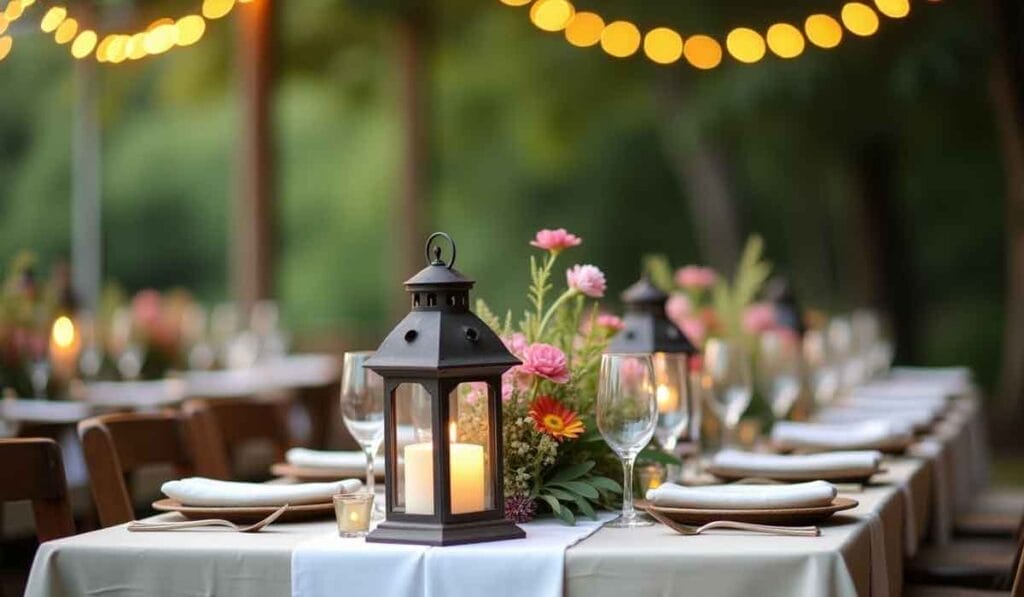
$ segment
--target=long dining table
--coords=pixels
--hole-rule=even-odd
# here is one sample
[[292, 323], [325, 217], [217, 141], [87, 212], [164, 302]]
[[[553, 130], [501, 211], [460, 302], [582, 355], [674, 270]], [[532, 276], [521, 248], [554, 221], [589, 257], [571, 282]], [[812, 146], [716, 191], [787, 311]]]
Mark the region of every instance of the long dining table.
[[[900, 595], [903, 584], [903, 563], [925, 542], [947, 542], [955, 515], [966, 507], [972, 491], [985, 481], [985, 435], [979, 398], [972, 394], [955, 398], [943, 419], [901, 456], [886, 456], [883, 471], [865, 485], [839, 485], [840, 494], [857, 500], [859, 505], [822, 523], [820, 537], [778, 537], [726, 531], [693, 537], [679, 535], [662, 525], [636, 529], [602, 528], [565, 550], [563, 582], [548, 594], [600, 596], [693, 594], [698, 595], [855, 595], [883, 597]], [[26, 593], [31, 596], [84, 594], [107, 595], [179, 594], [184, 595], [307, 596], [293, 580], [294, 555], [311, 543], [326, 545], [339, 540], [334, 519], [317, 522], [276, 524], [257, 534], [218, 532], [130, 533], [121, 525], [43, 544], [36, 555]], [[503, 587], [495, 595], [516, 594], [514, 587]], [[336, 594], [360, 594], [341, 585]], [[506, 564], [512, 571], [520, 564], [511, 556]], [[159, 519], [173, 519], [176, 514], [163, 514]], [[524, 525], [528, 535], [534, 522]]]

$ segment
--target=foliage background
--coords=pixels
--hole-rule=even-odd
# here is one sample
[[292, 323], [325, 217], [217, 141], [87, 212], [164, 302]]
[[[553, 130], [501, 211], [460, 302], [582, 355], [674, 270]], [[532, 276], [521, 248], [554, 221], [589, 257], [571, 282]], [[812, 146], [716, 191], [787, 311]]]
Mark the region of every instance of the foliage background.
[[[459, 268], [478, 280], [478, 293], [497, 308], [522, 309], [529, 239], [536, 228], [565, 226], [586, 239], [576, 257], [602, 266], [614, 295], [635, 279], [643, 253], [666, 253], [677, 263], [704, 261], [696, 233], [711, 225], [692, 216], [693, 192], [678, 177], [678, 161], [712, 143], [724, 163], [740, 232], [763, 234], [769, 259], [792, 277], [804, 303], [828, 310], [848, 309], [872, 299], [871, 274], [888, 261], [891, 305], [911, 324], [901, 331], [901, 359], [926, 364], [969, 363], [990, 386], [998, 369], [1004, 286], [1004, 184], [986, 81], [991, 36], [978, 3], [914, 1], [909, 19], [883, 22], [879, 34], [867, 40], [847, 36], [839, 49], [827, 53], [810, 47], [799, 59], [744, 66], [728, 60], [715, 71], [702, 73], [685, 66], [661, 69], [639, 59], [616, 61], [595, 50], [579, 50], [531, 26], [524, 12], [493, 1], [447, 0], [431, 8], [432, 44], [428, 55], [431, 134], [427, 226], [450, 231], [460, 243]], [[399, 2], [279, 2], [274, 124], [279, 165], [276, 182], [278, 226], [277, 295], [295, 332], [371, 346], [392, 322], [388, 300], [410, 272], [394, 271], [394, 226], [401, 151], [395, 26]], [[233, 22], [215, 22], [200, 45], [153, 60], [101, 69], [105, 274], [129, 288], [186, 286], [208, 301], [227, 299], [229, 211], [240, 97], [232, 61]], [[76, 80], [73, 60], [44, 35], [19, 36], [14, 53], [0, 65], [0, 260], [32, 247], [48, 262], [66, 255], [70, 246], [70, 135]], [[648, 25], [670, 23], [684, 29], [720, 33], [740, 24], [759, 28], [816, 11], [839, 12], [840, 1], [653, 3], [581, 0], [578, 5]], [[869, 256], [861, 219], [866, 195], [882, 191], [898, 240], [888, 254]], [[886, 189], [865, 188], [857, 160], [881, 138]], [[129, 5], [138, 20], [188, 11], [196, 2], [157, 0]], [[666, 85], [681, 89], [683, 100], [666, 107]], [[125, 14], [124, 2], [105, 2]]]

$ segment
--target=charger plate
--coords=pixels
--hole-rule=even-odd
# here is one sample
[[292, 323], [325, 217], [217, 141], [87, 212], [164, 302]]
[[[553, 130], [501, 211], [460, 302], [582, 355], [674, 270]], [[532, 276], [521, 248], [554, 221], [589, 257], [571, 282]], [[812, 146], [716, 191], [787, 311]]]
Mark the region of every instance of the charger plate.
[[834, 498], [831, 504], [825, 506], [771, 509], [702, 509], [659, 507], [644, 501], [637, 500], [637, 506], [645, 510], [653, 510], [679, 523], [691, 525], [702, 525], [712, 521], [723, 520], [762, 524], [799, 526], [819, 524], [838, 512], [854, 508], [859, 504], [856, 500], [842, 496]]
[[861, 473], [847, 474], [838, 473], [826, 476], [818, 474], [798, 472], [775, 472], [761, 471], [756, 473], [740, 474], [733, 470], [720, 468], [713, 465], [709, 465], [704, 468], [707, 472], [724, 481], [736, 481], [753, 477], [775, 481], [790, 482], [805, 482], [817, 480], [822, 480], [833, 483], [846, 483], [867, 484], [874, 475], [887, 472], [886, 468], [879, 468], [867, 475]]
[[[156, 510], [162, 512], [177, 512], [190, 520], [213, 519], [221, 519], [236, 523], [250, 524], [262, 520], [277, 510], [281, 506], [249, 507], [212, 507], [184, 506], [179, 501], [169, 498], [164, 498], [153, 503], [152, 507]], [[294, 522], [327, 518], [335, 516], [333, 502], [297, 505], [290, 506], [278, 520], [280, 522]]]

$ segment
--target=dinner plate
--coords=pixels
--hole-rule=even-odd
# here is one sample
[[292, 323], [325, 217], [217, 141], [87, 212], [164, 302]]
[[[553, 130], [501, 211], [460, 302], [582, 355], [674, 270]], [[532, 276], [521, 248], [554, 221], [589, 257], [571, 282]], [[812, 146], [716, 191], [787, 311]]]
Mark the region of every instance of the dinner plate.
[[771, 509], [702, 509], [659, 507], [638, 499], [638, 506], [646, 510], [652, 509], [676, 522], [691, 525], [700, 525], [719, 520], [764, 524], [797, 526], [818, 524], [840, 511], [854, 508], [859, 504], [856, 500], [845, 497], [835, 497], [831, 504], [825, 506]]
[[886, 472], [887, 469], [879, 468], [867, 475], [861, 473], [847, 474], [839, 473], [823, 476], [819, 474], [813, 474], [801, 472], [770, 472], [765, 471], [747, 474], [738, 474], [732, 470], [719, 468], [713, 465], [708, 465], [705, 470], [719, 479], [726, 481], [736, 481], [751, 478], [765, 479], [774, 481], [791, 482], [803, 482], [821, 480], [833, 483], [848, 483], [867, 484], [874, 475]]
[[[164, 498], [153, 503], [152, 507], [156, 510], [162, 512], [178, 512], [190, 520], [211, 519], [221, 519], [236, 523], [247, 524], [254, 523], [262, 520], [277, 510], [280, 506], [240, 507], [220, 507], [188, 506], [182, 505], [179, 501], [169, 498]], [[332, 517], [334, 513], [333, 502], [313, 504], [291, 505], [277, 521], [281, 522], [295, 522]]]
[[[365, 468], [356, 469], [352, 468], [303, 467], [285, 463], [278, 463], [271, 466], [271, 474], [280, 477], [286, 477], [305, 482], [327, 482], [353, 478], [365, 479]], [[384, 478], [383, 470], [375, 470], [375, 477], [380, 481]]]
[[899, 443], [892, 443], [882, 446], [860, 446], [838, 447], [806, 445], [802, 445], [780, 444], [776, 442], [770, 442], [768, 445], [771, 451], [781, 454], [809, 454], [853, 450], [875, 450], [887, 455], [903, 455], [912, 444], [916, 441], [916, 437]]

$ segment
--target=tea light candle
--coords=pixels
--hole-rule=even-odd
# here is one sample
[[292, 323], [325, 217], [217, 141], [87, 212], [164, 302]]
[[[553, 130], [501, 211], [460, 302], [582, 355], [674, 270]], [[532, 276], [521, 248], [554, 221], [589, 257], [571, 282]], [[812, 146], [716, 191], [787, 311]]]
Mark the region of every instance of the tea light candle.
[[656, 391], [656, 399], [659, 413], [668, 413], [678, 411], [679, 401], [679, 397], [676, 391], [667, 385], [662, 384], [657, 386]]
[[[449, 447], [449, 459], [451, 494], [451, 509], [453, 514], [484, 511], [485, 507], [485, 487], [484, 454], [483, 446], [475, 444], [451, 443]], [[433, 456], [433, 447], [431, 443], [408, 444], [404, 449], [405, 470], [404, 475], [405, 497], [405, 512], [411, 514], [422, 514], [429, 515], [434, 513]], [[454, 428], [449, 437], [455, 438]]]
[[339, 530], [339, 535], [343, 537], [357, 537], [365, 535], [369, 529], [374, 495], [367, 493], [359, 493], [357, 494], [343, 494], [335, 495], [333, 499], [335, 508], [335, 512]]

